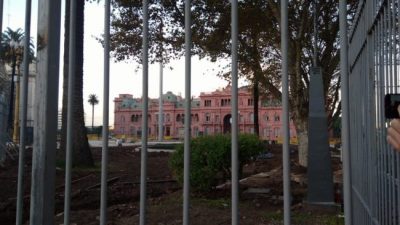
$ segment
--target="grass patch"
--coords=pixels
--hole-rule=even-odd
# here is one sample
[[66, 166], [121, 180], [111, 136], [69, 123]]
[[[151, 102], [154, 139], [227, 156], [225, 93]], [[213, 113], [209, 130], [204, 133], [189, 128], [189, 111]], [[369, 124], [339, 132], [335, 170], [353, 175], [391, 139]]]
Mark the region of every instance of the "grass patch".
[[[291, 218], [292, 222], [293, 225], [308, 225], [312, 224], [317, 225], [344, 225], [344, 218], [337, 215], [315, 215], [310, 212], [296, 212], [291, 214]], [[279, 211], [275, 212], [269, 212], [263, 215], [263, 218], [267, 220], [267, 221], [284, 223], [283, 222], [283, 213]]]
[[196, 199], [193, 199], [193, 202], [199, 204], [204, 205], [210, 208], [222, 208], [220, 209], [226, 208], [231, 206], [231, 200], [229, 199], [223, 199], [225, 198], [217, 199], [213, 199], [200, 198]]
[[[96, 164], [92, 167], [84, 166], [78, 166], [72, 167], [72, 171], [75, 172], [101, 172], [101, 164], [99, 161], [98, 163], [94, 163]], [[57, 160], [56, 163], [56, 168], [61, 169], [59, 170], [65, 171], [66, 164], [65, 160]]]
[[276, 222], [284, 221], [283, 220], [283, 213], [278, 211], [279, 212], [267, 212], [264, 216], [263, 214], [263, 218], [269, 221]]

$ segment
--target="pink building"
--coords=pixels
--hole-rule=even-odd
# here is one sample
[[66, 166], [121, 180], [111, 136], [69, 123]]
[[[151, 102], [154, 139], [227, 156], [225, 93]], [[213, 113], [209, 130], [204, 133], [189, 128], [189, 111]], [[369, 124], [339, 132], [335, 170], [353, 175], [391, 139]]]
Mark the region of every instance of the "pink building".
[[[201, 93], [199, 98], [192, 99], [192, 105], [191, 126], [192, 136], [207, 135], [230, 132], [231, 126], [231, 88], [229, 87], [209, 93]], [[140, 137], [142, 128], [142, 98], [134, 98], [129, 94], [121, 94], [114, 100], [115, 104], [114, 119], [114, 133], [118, 135], [135, 136]], [[282, 123], [282, 108], [279, 101], [275, 99], [264, 99], [259, 102], [259, 131], [261, 139], [270, 140], [277, 140], [281, 137]], [[174, 138], [182, 138], [184, 135], [184, 99], [180, 96], [174, 95], [171, 91], [163, 95], [164, 136], [168, 136]], [[239, 129], [241, 133], [254, 133], [254, 125], [253, 100], [252, 95], [246, 87], [239, 88], [238, 102], [239, 112]], [[158, 117], [159, 112], [158, 99], [149, 99], [149, 113], [148, 117], [149, 129], [149, 137], [158, 137]], [[291, 122], [290, 131], [291, 137], [296, 138], [295, 126]]]

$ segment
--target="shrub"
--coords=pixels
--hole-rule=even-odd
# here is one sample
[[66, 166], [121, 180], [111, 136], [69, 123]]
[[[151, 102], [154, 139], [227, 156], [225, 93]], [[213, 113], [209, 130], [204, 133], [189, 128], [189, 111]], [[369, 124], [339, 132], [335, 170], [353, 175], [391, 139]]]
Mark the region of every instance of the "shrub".
[[[229, 179], [231, 175], [230, 171], [231, 163], [231, 137], [227, 135], [216, 135], [214, 136], [204, 136], [192, 139], [191, 144], [191, 162], [190, 183], [192, 188], [196, 191], [207, 191], [217, 184], [218, 178]], [[238, 141], [239, 155], [239, 173], [241, 175], [242, 167], [250, 158], [259, 154], [263, 150], [261, 142], [256, 135], [246, 134], [241, 134]], [[176, 150], [171, 157], [169, 164], [177, 180], [182, 184], [183, 182], [184, 156], [184, 144], [176, 146]]]

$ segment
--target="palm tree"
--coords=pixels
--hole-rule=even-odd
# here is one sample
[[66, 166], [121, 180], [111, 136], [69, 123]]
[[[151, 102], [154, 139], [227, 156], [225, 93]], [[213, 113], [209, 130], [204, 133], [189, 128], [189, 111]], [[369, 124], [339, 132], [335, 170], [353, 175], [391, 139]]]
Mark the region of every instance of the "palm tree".
[[88, 101], [90, 104], [91, 106], [92, 104], [92, 128], [93, 130], [94, 116], [94, 106], [98, 104], [99, 102], [98, 98], [96, 94], [90, 94], [89, 97]]
[[[19, 129], [16, 127], [13, 128], [13, 124], [14, 96], [14, 77], [16, 74], [16, 69], [18, 66], [18, 70], [23, 57], [24, 49], [23, 47], [24, 33], [20, 28], [16, 30], [12, 30], [11, 28], [7, 28], [3, 33], [1, 37], [1, 47], [2, 51], [0, 53], [0, 57], [3, 63], [6, 63], [10, 65], [12, 69], [9, 107], [8, 124], [8, 130], [11, 134], [12, 130]], [[31, 41], [29, 51], [29, 62], [33, 61], [34, 55], [33, 44]], [[15, 107], [18, 107], [17, 103]], [[17, 90], [18, 93], [18, 87]]]

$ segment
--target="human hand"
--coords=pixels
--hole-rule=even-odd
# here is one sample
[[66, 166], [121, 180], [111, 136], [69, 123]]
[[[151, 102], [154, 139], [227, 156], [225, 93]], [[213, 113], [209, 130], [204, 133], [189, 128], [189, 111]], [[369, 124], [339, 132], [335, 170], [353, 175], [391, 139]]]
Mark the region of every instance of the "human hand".
[[[389, 128], [387, 130], [387, 140], [392, 147], [398, 151], [400, 152], [400, 119], [394, 119], [392, 120], [391, 120]], [[400, 105], [397, 109], [400, 115]]]

